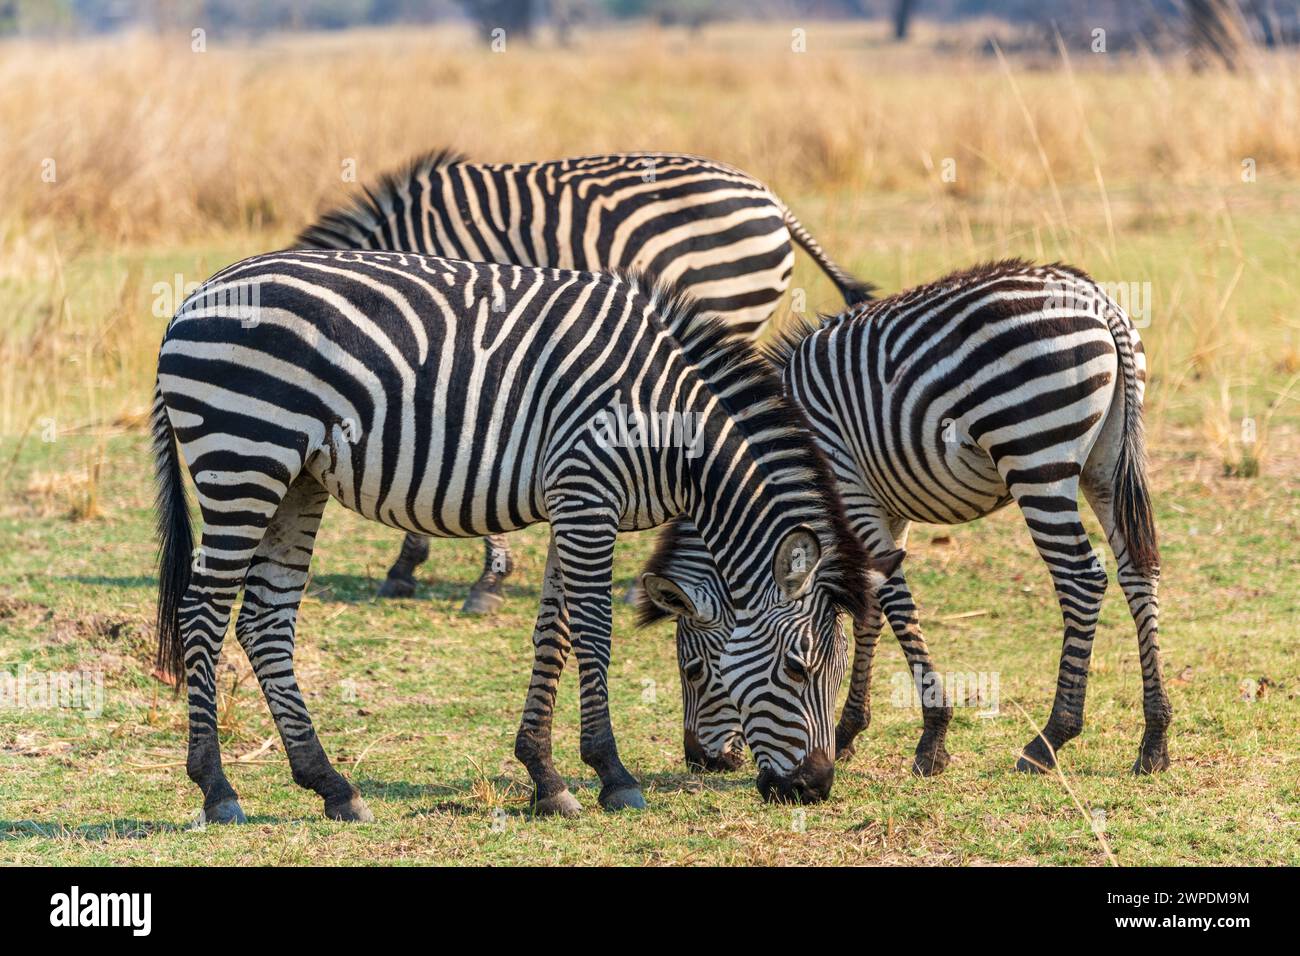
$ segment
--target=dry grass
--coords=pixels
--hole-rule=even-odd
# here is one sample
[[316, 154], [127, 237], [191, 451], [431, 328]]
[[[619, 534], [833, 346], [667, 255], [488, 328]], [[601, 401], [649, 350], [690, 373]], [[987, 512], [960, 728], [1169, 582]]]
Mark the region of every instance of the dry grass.
[[[1235, 183], [1249, 157], [1262, 180], [1293, 178], [1300, 169], [1300, 73], [1293, 60], [1265, 60], [1246, 73], [1194, 73], [1164, 61], [1066, 51], [1074, 73], [1025, 71], [1014, 62], [1016, 96], [1008, 96], [1007, 73], [993, 57], [956, 54], [940, 59], [882, 44], [875, 26], [808, 25], [807, 53], [791, 52], [791, 26], [778, 23], [685, 34], [670, 30], [587, 34], [573, 50], [515, 47], [494, 55], [453, 30], [404, 31], [269, 40], [255, 46], [227, 46], [213, 39], [204, 53], [191, 52], [188, 34], [62, 44], [9, 43], [0, 48], [0, 162], [9, 173], [0, 184], [6, 250], [34, 241], [43, 255], [45, 231], [112, 239], [193, 238], [231, 230], [290, 230], [345, 192], [341, 163], [352, 158], [363, 180], [405, 159], [415, 150], [448, 143], [484, 159], [507, 160], [643, 148], [692, 151], [734, 162], [790, 192], [928, 190], [944, 157], [957, 160], [957, 194], [1008, 201], [1021, 190], [1082, 188], [1094, 197], [1100, 168], [1107, 184]], [[41, 180], [46, 159], [55, 161], [55, 183]]]

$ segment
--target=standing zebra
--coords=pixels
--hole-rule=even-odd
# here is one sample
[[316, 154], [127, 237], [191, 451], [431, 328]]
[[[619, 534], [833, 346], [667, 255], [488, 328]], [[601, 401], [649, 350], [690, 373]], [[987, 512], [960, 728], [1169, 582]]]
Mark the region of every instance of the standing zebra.
[[[571, 645], [576, 652], [581, 692], [581, 756], [601, 778], [600, 804], [608, 809], [644, 806], [638, 784], [619, 760], [608, 709], [613, 547], [617, 532], [655, 526], [688, 514], [716, 560], [735, 608], [736, 626], [720, 665], [746, 681], [741, 709], [764, 795], [819, 800], [832, 786], [833, 700], [848, 660], [837, 613], [860, 613], [865, 555], [843, 517], [830, 472], [769, 367], [750, 347], [681, 299], [611, 275], [462, 262], [400, 253], [297, 251], [258, 256], [226, 268], [185, 301], [162, 339], [153, 416], [162, 551], [158, 629], [160, 668], [187, 679], [190, 725], [187, 773], [202, 789], [207, 820], [241, 821], [243, 814], [222, 767], [216, 732], [215, 668], [235, 597], [245, 590], [236, 630], [277, 723], [296, 782], [321, 794], [330, 818], [364, 821], [372, 816], [357, 790], [332, 767], [316, 735], [292, 669], [295, 621], [323, 508], [330, 496], [368, 518], [408, 531], [454, 538], [504, 532], [547, 521], [551, 537], [534, 642], [536, 659], [515, 751], [534, 779], [538, 812], [573, 813], [579, 807], [552, 765], [550, 731], [556, 684]], [[629, 442], [613, 438], [613, 409], [677, 428]], [[195, 482], [204, 525], [195, 557], [180, 468], [182, 456]], [[774, 677], [779, 662], [801, 669], [795, 684]]]
[[[832, 261], [789, 209], [764, 184], [729, 166], [692, 156], [652, 153], [617, 154], [522, 164], [474, 164], [447, 150], [419, 157], [401, 172], [387, 175], [350, 206], [327, 214], [298, 237], [297, 246], [308, 248], [398, 250], [476, 261], [582, 270], [629, 269], [651, 273], [691, 296], [740, 334], [755, 339], [771, 317], [791, 278], [794, 256], [791, 240], [805, 250], [831, 279], [850, 305], [869, 298], [871, 287], [852, 278]], [[501, 604], [501, 584], [514, 567], [504, 535], [486, 537], [483, 571], [465, 601], [464, 611], [487, 612]], [[402, 597], [415, 593], [414, 569], [429, 557], [428, 537], [410, 534], [379, 592], [381, 596]]]
[[[1053, 580], [1065, 624], [1055, 703], [1043, 732], [1026, 746], [1016, 768], [1032, 772], [1054, 767], [1056, 750], [1080, 732], [1092, 643], [1107, 576], [1082, 526], [1077, 496], [1081, 488], [1104, 529], [1138, 633], [1146, 726], [1134, 772], [1147, 773], [1168, 768], [1166, 733], [1172, 712], [1163, 684], [1158, 644], [1158, 547], [1146, 481], [1142, 412], [1146, 362], [1138, 333], [1121, 308], [1086, 274], [1062, 265], [1036, 266], [1012, 261], [986, 265], [853, 310], [817, 328], [785, 336], [769, 354], [831, 463], [850, 522], [886, 579], [863, 617], [854, 621], [855, 649], [850, 690], [837, 730], [837, 756], [851, 756], [855, 736], [868, 726], [871, 667], [884, 611], [917, 679], [926, 724], [913, 767], [920, 774], [940, 773], [949, 759], [943, 743], [951, 712], [932, 664], [902, 570], [889, 571], [890, 554], [900, 558], [911, 521], [948, 524], [974, 520], [1015, 500]], [[643, 621], [669, 613], [678, 617], [679, 660], [688, 698], [687, 763], [708, 768], [733, 766], [742, 726], [725, 693], [714, 649], [727, 624], [707, 600], [705, 613], [687, 614], [647, 590], [642, 606]], [[698, 592], [718, 594], [715, 570], [697, 550], [692, 574]]]

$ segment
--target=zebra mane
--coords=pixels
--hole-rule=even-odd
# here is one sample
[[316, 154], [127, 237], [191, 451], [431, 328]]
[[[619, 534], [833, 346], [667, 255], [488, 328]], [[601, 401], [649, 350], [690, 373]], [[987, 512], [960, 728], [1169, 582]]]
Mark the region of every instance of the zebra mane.
[[361, 185], [363, 195], [354, 196], [350, 203], [327, 212], [295, 238], [293, 248], [313, 248], [326, 249], [357, 248], [360, 243], [380, 232], [392, 213], [406, 204], [409, 198], [411, 184], [419, 177], [435, 170], [466, 161], [465, 155], [450, 149], [433, 150], [417, 156], [399, 169], [381, 175], [374, 189]]
[[[868, 557], [864, 547], [848, 524], [830, 466], [812, 437], [810, 424], [801, 409], [789, 399], [776, 369], [750, 340], [702, 308], [696, 300], [668, 284], [655, 281], [650, 292], [653, 309], [681, 347], [685, 360], [695, 369], [762, 458], [769, 460], [762, 466], [769, 477], [784, 484], [799, 483], [807, 496], [818, 504], [818, 517], [809, 520], [824, 548], [824, 555], [817, 581], [827, 587], [835, 606], [856, 617], [866, 610]], [[650, 568], [668, 569], [685, 533], [674, 520], [661, 533]], [[645, 288], [646, 277], [625, 271], [621, 276], [635, 287]], [[774, 468], [771, 458], [783, 463]]]

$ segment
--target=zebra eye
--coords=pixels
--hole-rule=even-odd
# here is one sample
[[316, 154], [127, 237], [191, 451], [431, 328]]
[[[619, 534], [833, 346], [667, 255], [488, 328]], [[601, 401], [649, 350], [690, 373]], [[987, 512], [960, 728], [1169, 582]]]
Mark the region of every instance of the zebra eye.
[[704, 669], [704, 664], [702, 658], [697, 657], [687, 662], [684, 668], [684, 673], [687, 678], [693, 682], [698, 682], [703, 675]]
[[807, 666], [794, 649], [786, 654], [785, 663], [785, 669], [788, 676], [797, 681], [804, 682], [808, 680], [809, 676]]

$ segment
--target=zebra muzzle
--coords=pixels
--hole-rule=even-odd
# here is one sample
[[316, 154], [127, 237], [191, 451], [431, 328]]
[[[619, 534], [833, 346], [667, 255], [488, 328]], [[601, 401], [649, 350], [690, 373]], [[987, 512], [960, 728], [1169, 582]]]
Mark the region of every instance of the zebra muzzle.
[[817, 750], [806, 756], [789, 776], [783, 776], [767, 767], [760, 769], [756, 785], [764, 799], [770, 802], [787, 803], [815, 803], [825, 800], [829, 795], [833, 784], [834, 762], [823, 750]]

